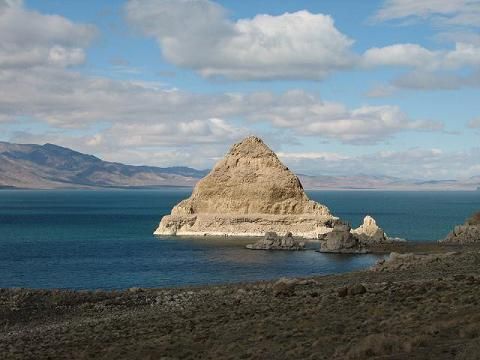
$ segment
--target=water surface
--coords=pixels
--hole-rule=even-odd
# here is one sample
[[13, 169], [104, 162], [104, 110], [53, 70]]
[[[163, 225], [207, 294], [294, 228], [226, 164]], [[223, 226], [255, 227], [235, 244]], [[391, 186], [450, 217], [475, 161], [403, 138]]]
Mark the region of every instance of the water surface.
[[[158, 287], [235, 282], [277, 278], [283, 276], [304, 276], [344, 272], [369, 267], [379, 257], [372, 255], [344, 255], [320, 254], [312, 251], [298, 252], [275, 252], [253, 251], [244, 248], [245, 239], [233, 242], [223, 239], [190, 239], [160, 238], [152, 235], [161, 217], [169, 212], [172, 206], [189, 195], [190, 189], [170, 188], [155, 190], [89, 191], [28, 191], [6, 190], [0, 191], [0, 287], [64, 288], [81, 289], [120, 289], [134, 286], [145, 287]], [[433, 240], [445, 236], [454, 224], [463, 222], [466, 217], [480, 207], [480, 192], [380, 192], [358, 191], [347, 192], [325, 191], [311, 191], [308, 195], [330, 207], [333, 213], [357, 226], [365, 214], [373, 215], [390, 235], [416, 240]]]

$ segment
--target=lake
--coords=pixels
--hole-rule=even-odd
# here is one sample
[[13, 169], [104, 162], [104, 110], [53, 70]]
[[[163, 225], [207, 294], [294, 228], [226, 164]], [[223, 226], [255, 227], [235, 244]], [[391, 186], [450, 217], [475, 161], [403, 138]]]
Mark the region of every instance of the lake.
[[[376, 255], [345, 255], [321, 254], [313, 251], [287, 252], [252, 251], [244, 248], [245, 240], [232, 241], [228, 239], [182, 239], [157, 237], [152, 234], [162, 216], [168, 213], [177, 202], [190, 195], [190, 189], [176, 188], [166, 188], [153, 190], [114, 190], [104, 191], [66, 190], [48, 191], [0, 190], [0, 287], [60, 288], [79, 289], [122, 289], [132, 287], [164, 287], [250, 281], [283, 277], [306, 276], [345, 272], [365, 268], [373, 264], [380, 257]], [[480, 208], [480, 192], [397, 192], [363, 191], [309, 191], [309, 197], [328, 206], [333, 213], [357, 227], [366, 214], [371, 214], [390, 236], [423, 241], [433, 241], [444, 237], [455, 224], [463, 223], [466, 217]]]

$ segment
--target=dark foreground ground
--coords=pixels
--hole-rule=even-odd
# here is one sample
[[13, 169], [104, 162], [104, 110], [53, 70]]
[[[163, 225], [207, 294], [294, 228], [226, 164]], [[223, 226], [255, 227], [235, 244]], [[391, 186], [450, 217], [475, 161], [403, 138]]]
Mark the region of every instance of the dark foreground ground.
[[[88, 292], [0, 289], [0, 358], [41, 358], [213, 359], [480, 359], [480, 254], [478, 248], [467, 248], [459, 252], [439, 255], [396, 257], [372, 270], [317, 278], [180, 289], [134, 289], [118, 292]], [[452, 248], [437, 247], [438, 251], [449, 252]]]

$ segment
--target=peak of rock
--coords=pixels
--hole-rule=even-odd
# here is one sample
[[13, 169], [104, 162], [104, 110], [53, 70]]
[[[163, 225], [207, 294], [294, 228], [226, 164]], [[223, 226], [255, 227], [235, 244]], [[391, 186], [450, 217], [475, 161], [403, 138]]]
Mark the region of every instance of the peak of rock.
[[374, 218], [368, 215], [364, 219], [362, 225], [351, 231], [358, 237], [361, 242], [374, 243], [379, 243], [384, 242], [388, 239], [383, 229], [378, 226]]
[[[259, 138], [255, 136], [249, 136], [240, 142], [233, 145], [225, 157], [218, 162], [209, 174], [197, 183], [190, 198], [184, 200], [172, 209], [172, 216], [185, 217], [196, 215], [209, 215], [219, 217], [230, 216], [231, 220], [239, 223], [251, 221], [241, 216], [248, 215], [255, 215], [260, 220], [266, 216], [277, 216], [281, 215], [292, 216], [308, 215], [332, 218], [327, 207], [311, 200], [307, 196], [298, 178], [283, 164], [272, 150]], [[193, 229], [198, 219], [190, 220], [189, 226], [184, 224], [168, 225], [171, 218], [164, 217], [156, 233], [177, 233], [180, 228], [188, 227]], [[275, 231], [280, 233], [278, 226], [257, 226], [252, 231], [261, 236], [267, 231]], [[224, 229], [220, 226], [214, 233], [223, 233]], [[226, 232], [232, 233], [238, 232], [234, 229]], [[212, 230], [204, 233], [212, 233]], [[321, 224], [322, 220], [316, 223]], [[233, 217], [238, 217], [235, 221]]]
[[227, 156], [231, 155], [236, 156], [240, 155], [252, 157], [271, 156], [276, 156], [272, 150], [264, 143], [262, 139], [256, 136], [249, 136], [244, 139], [238, 143], [234, 144], [231, 148]]
[[328, 214], [328, 209], [321, 205], [308, 199], [298, 178], [285, 166], [281, 162], [272, 150], [258, 137], [250, 136], [233, 146], [224, 158], [217, 163], [211, 172], [196, 185], [190, 198], [182, 202], [172, 210], [172, 214], [198, 214], [202, 213], [233, 214], [302, 214], [309, 213]]
[[366, 229], [370, 228], [373, 229], [377, 229], [378, 227], [375, 219], [369, 215], [365, 216], [365, 217], [361, 226], [362, 227]]

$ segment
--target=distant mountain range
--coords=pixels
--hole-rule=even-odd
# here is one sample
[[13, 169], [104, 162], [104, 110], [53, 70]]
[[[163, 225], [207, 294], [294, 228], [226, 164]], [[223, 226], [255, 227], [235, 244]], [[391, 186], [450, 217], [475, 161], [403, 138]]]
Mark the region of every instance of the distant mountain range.
[[370, 175], [361, 174], [349, 176], [318, 176], [298, 175], [305, 189], [328, 189], [351, 190], [416, 190], [420, 191], [435, 190], [480, 190], [480, 178], [474, 177], [464, 180], [431, 180], [405, 179], [387, 176], [377, 175]]
[[[136, 166], [104, 161], [92, 155], [85, 154], [63, 147], [52, 144], [39, 145], [27, 144], [14, 144], [0, 141], [0, 189], [17, 188], [34, 189], [89, 188], [149, 188], [165, 186], [181, 186], [192, 187], [201, 178], [207, 174], [210, 170], [198, 170], [187, 167], [170, 167]], [[300, 174], [299, 177], [305, 189], [330, 189], [351, 190], [358, 189], [381, 190], [471, 190], [480, 189], [480, 175], [466, 180], [433, 180], [429, 181], [412, 179], [408, 180], [394, 177], [362, 174], [343, 176], [312, 176]]]
[[51, 144], [39, 145], [28, 145], [0, 142], [0, 187], [7, 188], [22, 188], [45, 189], [68, 188], [104, 188], [178, 186], [193, 186], [199, 179], [207, 174], [208, 170], [198, 170], [186, 167], [171, 167], [165, 168], [145, 166], [134, 166], [104, 161], [94, 156], [85, 154], [63, 147]]

